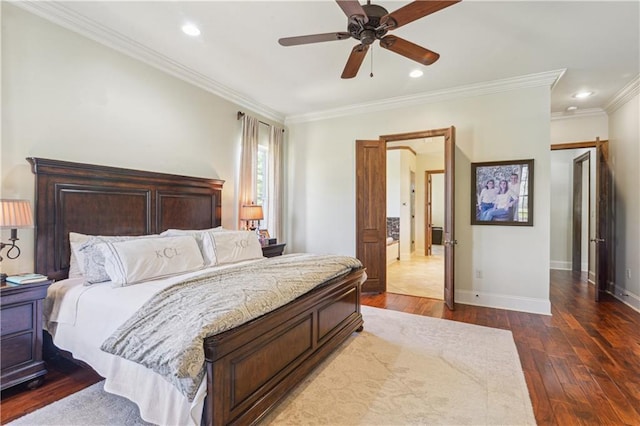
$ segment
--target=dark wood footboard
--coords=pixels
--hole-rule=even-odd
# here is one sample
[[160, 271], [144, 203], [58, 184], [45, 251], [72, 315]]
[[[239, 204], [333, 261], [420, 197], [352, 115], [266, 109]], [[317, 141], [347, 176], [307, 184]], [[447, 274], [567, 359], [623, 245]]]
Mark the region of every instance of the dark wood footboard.
[[362, 330], [363, 322], [360, 310], [360, 292], [364, 270], [359, 270], [319, 288], [272, 312], [232, 330], [206, 339], [204, 346], [208, 378], [207, 398], [203, 415], [203, 425], [252, 424], [259, 420], [267, 413], [353, 332]]

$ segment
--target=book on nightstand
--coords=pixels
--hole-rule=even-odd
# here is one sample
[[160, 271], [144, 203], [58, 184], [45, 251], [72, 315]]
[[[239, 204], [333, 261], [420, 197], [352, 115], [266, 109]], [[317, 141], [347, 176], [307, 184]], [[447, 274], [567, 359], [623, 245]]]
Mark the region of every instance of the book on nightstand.
[[23, 274], [14, 275], [6, 277], [6, 281], [7, 285], [14, 286], [24, 284], [43, 282], [48, 280], [48, 277], [44, 275], [32, 273], [27, 273]]

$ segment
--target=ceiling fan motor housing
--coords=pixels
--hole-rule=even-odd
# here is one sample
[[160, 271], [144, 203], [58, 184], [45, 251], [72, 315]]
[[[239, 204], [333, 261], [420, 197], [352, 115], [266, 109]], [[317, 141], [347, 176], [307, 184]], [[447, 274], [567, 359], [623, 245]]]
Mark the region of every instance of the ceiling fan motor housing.
[[382, 17], [388, 15], [387, 9], [377, 5], [368, 4], [362, 6], [368, 18], [368, 22], [364, 24], [359, 20], [357, 16], [353, 16], [349, 19], [348, 30], [352, 37], [362, 42], [362, 44], [369, 45], [373, 43], [377, 39], [381, 39], [387, 32], [386, 27], [380, 27], [380, 21]]

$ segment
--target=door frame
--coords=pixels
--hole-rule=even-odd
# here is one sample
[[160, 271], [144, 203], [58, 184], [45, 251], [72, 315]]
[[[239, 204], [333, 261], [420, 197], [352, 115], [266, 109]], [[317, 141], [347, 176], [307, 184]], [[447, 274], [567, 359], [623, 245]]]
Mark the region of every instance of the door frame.
[[613, 242], [614, 228], [613, 215], [614, 203], [612, 191], [611, 173], [608, 156], [609, 140], [602, 140], [598, 137], [593, 141], [575, 142], [552, 144], [550, 150], [558, 150], [582, 148], [596, 148], [596, 158], [596, 217], [593, 224], [595, 237], [589, 240], [595, 244], [594, 273], [595, 301], [598, 302], [601, 294], [609, 288], [609, 283], [614, 282], [615, 248]]
[[[378, 138], [385, 145], [390, 142], [426, 138], [445, 137], [445, 229], [443, 235], [445, 247], [445, 281], [444, 285], [445, 303], [450, 310], [455, 310], [454, 289], [454, 247], [457, 242], [454, 237], [454, 180], [455, 172], [454, 168], [455, 160], [455, 126], [445, 128], [396, 134], [382, 135]], [[376, 178], [386, 181], [386, 169], [376, 171]], [[385, 271], [379, 275], [384, 277], [384, 291], [386, 291], [386, 262], [380, 267]], [[384, 190], [383, 207], [386, 212], [386, 190]], [[367, 200], [368, 208], [372, 208], [371, 204], [376, 200]], [[356, 234], [360, 235], [363, 231], [357, 225]], [[377, 243], [384, 246], [384, 240]], [[356, 170], [356, 174], [364, 172]], [[385, 248], [381, 246], [381, 250]]]

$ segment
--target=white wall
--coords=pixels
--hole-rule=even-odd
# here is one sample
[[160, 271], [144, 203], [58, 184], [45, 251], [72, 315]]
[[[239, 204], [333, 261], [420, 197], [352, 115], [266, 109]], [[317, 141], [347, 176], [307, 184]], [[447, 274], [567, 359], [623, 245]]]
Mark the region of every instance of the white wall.
[[[223, 195], [223, 225], [234, 229], [236, 222], [236, 181], [241, 123], [236, 118], [238, 106], [111, 49], [24, 11], [6, 2], [2, 2], [2, 137], [0, 149], [1, 197], [34, 199], [34, 177], [25, 158], [31, 156], [211, 178], [225, 179]], [[18, 260], [1, 262], [8, 273], [33, 270], [33, 230], [19, 230], [23, 253]], [[2, 232], [2, 240], [6, 240], [9, 234]]]
[[400, 217], [401, 203], [400, 180], [401, 166], [400, 162], [401, 150], [389, 150], [387, 153], [387, 164], [386, 168], [387, 172], [387, 217]]
[[415, 172], [415, 154], [402, 148], [400, 156], [401, 161], [400, 170], [401, 179], [400, 180], [400, 191], [401, 197], [400, 202], [400, 260], [409, 260], [411, 257], [411, 242], [413, 238], [411, 234], [411, 172]]
[[601, 111], [588, 114], [570, 114], [559, 116], [553, 116], [551, 123], [551, 144], [578, 142], [593, 141], [598, 137], [602, 140], [608, 139], [608, 118], [605, 112]]
[[444, 227], [445, 220], [444, 211], [444, 203], [445, 197], [444, 186], [444, 174], [433, 174], [432, 177], [432, 214], [433, 226], [438, 227]]
[[616, 252], [615, 285], [615, 292], [616, 296], [637, 310], [640, 310], [640, 166], [640, 98], [636, 89], [635, 95], [617, 110], [610, 113], [609, 122], [610, 157], [614, 183], [615, 217], [615, 248]]
[[[436, 129], [455, 125], [457, 138], [456, 159], [455, 217], [457, 246], [455, 258], [456, 298], [458, 302], [544, 313], [550, 313], [549, 295], [550, 173], [550, 88], [540, 86], [469, 98], [413, 106], [352, 116], [290, 124], [289, 194], [292, 218], [291, 225], [293, 251], [328, 252], [355, 255], [355, 139], [377, 139], [381, 135]], [[534, 227], [501, 226], [470, 226], [470, 162], [529, 158], [535, 159]], [[475, 271], [479, 271], [482, 278], [476, 278]]]
[[[426, 203], [425, 198], [426, 192], [425, 171], [430, 170], [444, 170], [444, 158], [443, 154], [419, 154], [416, 158], [416, 242], [416, 253], [423, 255], [425, 252], [425, 229]], [[434, 226], [444, 227], [444, 174], [440, 175], [433, 175], [432, 186], [432, 208], [433, 222]], [[443, 138], [433, 138], [427, 143], [444, 144]]]

